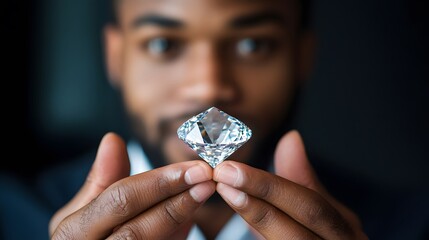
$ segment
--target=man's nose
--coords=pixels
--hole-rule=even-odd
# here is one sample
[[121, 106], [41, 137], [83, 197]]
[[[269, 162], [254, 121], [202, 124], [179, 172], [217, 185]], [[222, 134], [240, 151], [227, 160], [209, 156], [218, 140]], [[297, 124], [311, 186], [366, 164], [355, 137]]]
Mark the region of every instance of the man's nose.
[[234, 85], [234, 83], [230, 77], [227, 68], [228, 68], [227, 64], [215, 47], [207, 44], [201, 44], [192, 51], [189, 57], [188, 73], [186, 74], [188, 78], [186, 81], [186, 86], [182, 89], [186, 99], [193, 101], [197, 101], [199, 104], [212, 106], [213, 105], [220, 104], [233, 101], [238, 95], [237, 89]]

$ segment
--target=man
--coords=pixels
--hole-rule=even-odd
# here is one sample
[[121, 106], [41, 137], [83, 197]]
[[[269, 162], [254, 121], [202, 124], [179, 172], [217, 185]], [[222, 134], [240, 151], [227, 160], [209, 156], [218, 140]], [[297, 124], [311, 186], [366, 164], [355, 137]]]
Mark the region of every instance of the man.
[[[324, 189], [306, 156], [302, 139], [297, 131], [286, 131], [294, 97], [300, 82], [306, 78], [311, 66], [312, 38], [302, 24], [302, 2], [298, 0], [241, 1], [237, 0], [172, 0], [158, 1], [124, 0], [116, 2], [117, 22], [105, 27], [106, 61], [111, 82], [121, 93], [139, 144], [132, 142], [126, 144], [122, 138], [114, 133], [107, 133], [101, 142], [94, 162], [85, 183], [72, 199], [52, 216], [49, 226], [49, 233], [52, 239], [115, 239], [119, 238], [142, 239], [181, 239], [197, 237], [227, 239], [366, 239], [358, 218], [350, 209], [340, 203]], [[213, 169], [202, 160], [177, 137], [177, 129], [186, 119], [214, 105], [246, 123], [253, 131], [252, 139], [231, 156], [231, 160], [222, 163]], [[135, 162], [135, 153], [140, 151], [142, 160]], [[151, 163], [145, 166], [145, 155]]]
[[[195, 225], [201, 234], [210, 240], [220, 235], [236, 216], [243, 218], [250, 231], [236, 237], [251, 236], [272, 239], [365, 239], [358, 218], [326, 192], [316, 177], [306, 157], [303, 144], [298, 133], [294, 131], [287, 133], [277, 145], [273, 173], [267, 172], [272, 157], [268, 139], [278, 139], [276, 133], [287, 122], [288, 114], [298, 84], [308, 73], [310, 37], [301, 27], [301, 1], [220, 1], [216, 0], [200, 1], [136, 1], [126, 0], [116, 2], [117, 23], [105, 28], [107, 65], [112, 84], [121, 91], [138, 138], [156, 169], [127, 177], [130, 173], [126, 145], [120, 137], [112, 133], [107, 134], [102, 141], [94, 164], [85, 184], [72, 200], [54, 215], [50, 224], [50, 233], [53, 239], [77, 239], [122, 238], [143, 239], [186, 238]], [[213, 105], [245, 122], [254, 130], [254, 137], [232, 156], [234, 161], [227, 161], [212, 169], [198, 158], [177, 136], [177, 128], [191, 116], [203, 111]], [[208, 200], [216, 191], [225, 201]], [[230, 234], [229, 239], [237, 239]]]

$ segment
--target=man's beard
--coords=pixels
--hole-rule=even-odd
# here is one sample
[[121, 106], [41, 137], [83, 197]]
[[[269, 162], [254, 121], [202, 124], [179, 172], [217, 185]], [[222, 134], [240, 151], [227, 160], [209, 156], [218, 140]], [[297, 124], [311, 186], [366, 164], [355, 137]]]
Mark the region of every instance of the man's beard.
[[164, 166], [168, 164], [166, 157], [162, 150], [161, 141], [154, 142], [150, 142], [147, 138], [146, 130], [144, 129], [144, 125], [139, 117], [133, 115], [129, 115], [129, 122], [131, 126], [131, 138], [137, 140], [141, 146], [145, 154], [148, 158], [148, 160], [153, 168], [158, 168]]

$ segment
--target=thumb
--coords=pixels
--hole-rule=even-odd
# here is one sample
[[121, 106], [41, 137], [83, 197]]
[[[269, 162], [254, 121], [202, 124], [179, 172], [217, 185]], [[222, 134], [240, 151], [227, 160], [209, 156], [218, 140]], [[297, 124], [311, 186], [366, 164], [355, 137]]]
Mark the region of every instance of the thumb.
[[298, 131], [292, 130], [281, 138], [275, 150], [275, 173], [280, 176], [298, 184], [313, 190], [320, 194], [342, 213], [345, 218], [350, 220], [354, 226], [360, 227], [361, 225], [359, 219], [352, 211], [332, 197], [318, 179], [316, 174], [307, 157], [303, 141]]
[[283, 136], [277, 145], [274, 156], [275, 160], [274, 162], [275, 166], [275, 173], [280, 176], [298, 184], [306, 187], [318, 192], [324, 191], [323, 187], [319, 182], [317, 178], [316, 174], [313, 168], [309, 162], [306, 154], [304, 144], [300, 134], [297, 130], [292, 130]]
[[277, 175], [317, 192], [321, 195], [344, 214], [352, 219], [356, 218], [347, 208], [332, 197], [320, 182], [315, 172], [308, 159], [302, 138], [298, 131], [292, 130], [282, 137], [276, 147], [274, 158], [275, 172]]
[[110, 185], [119, 180], [128, 176], [130, 171], [130, 166], [125, 144], [121, 137], [114, 133], [106, 133], [100, 143], [95, 160], [84, 184], [79, 191], [70, 202], [68, 202], [65, 206], [55, 213], [50, 222], [49, 227], [50, 233], [53, 233], [60, 222], [66, 217], [81, 208], [95, 198]]

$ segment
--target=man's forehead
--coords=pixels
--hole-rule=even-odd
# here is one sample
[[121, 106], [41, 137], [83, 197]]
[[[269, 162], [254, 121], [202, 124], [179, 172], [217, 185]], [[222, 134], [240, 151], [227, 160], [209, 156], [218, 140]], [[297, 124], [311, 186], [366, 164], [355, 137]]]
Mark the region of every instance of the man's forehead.
[[118, 16], [122, 23], [129, 25], [136, 21], [136, 18], [141, 18], [142, 15], [151, 14], [161, 15], [175, 18], [186, 22], [186, 19], [199, 19], [202, 21], [209, 21], [209, 18], [222, 18], [226, 19], [235, 17], [238, 15], [255, 13], [254, 14], [271, 12], [275, 12], [279, 15], [283, 15], [286, 17], [290, 17], [297, 14], [298, 0], [119, 0], [118, 4]]
[[299, 0], [116, 0], [116, 6], [122, 6], [137, 7], [141, 6], [145, 7], [164, 6], [166, 5], [171, 6], [185, 6], [189, 7], [193, 5], [198, 5], [227, 7], [233, 5], [238, 5], [242, 4], [243, 6], [248, 5], [266, 5], [270, 6], [274, 5], [277, 6], [282, 5], [286, 6], [290, 4], [295, 2], [299, 2]]
[[270, 2], [268, 3], [277, 2], [287, 2], [290, 0], [116, 0], [116, 3], [119, 4], [127, 3], [130, 4], [137, 4], [158, 3], [179, 2], [183, 3], [187, 2], [190, 3], [194, 3], [197, 1], [206, 2], [206, 3], [210, 2], [225, 3], [233, 3], [231, 2], [238, 3], [246, 3], [246, 4], [258, 2]]

